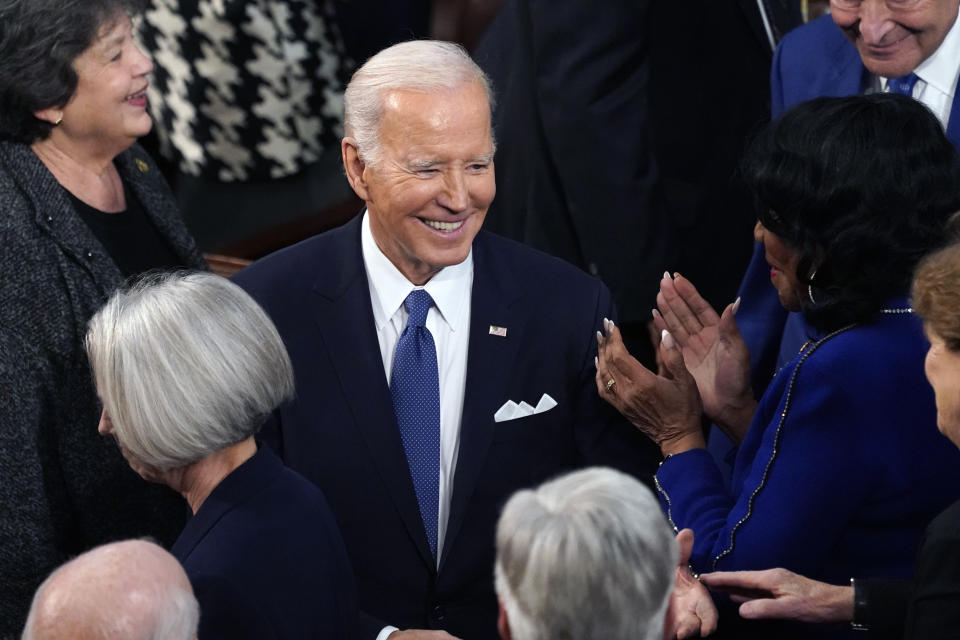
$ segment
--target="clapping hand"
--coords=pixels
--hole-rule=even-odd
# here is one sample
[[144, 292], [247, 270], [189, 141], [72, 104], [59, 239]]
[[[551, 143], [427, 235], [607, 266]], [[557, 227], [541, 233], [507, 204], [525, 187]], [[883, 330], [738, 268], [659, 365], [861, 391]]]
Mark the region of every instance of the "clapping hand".
[[597, 333], [598, 351], [596, 381], [599, 394], [659, 446], [664, 455], [705, 447], [701, 425], [702, 408], [695, 381], [685, 366], [681, 352], [668, 335], [660, 344], [660, 356], [664, 363], [660, 375], [651, 372], [629, 354], [614, 323], [604, 319], [605, 334]]
[[749, 379], [749, 353], [734, 320], [739, 300], [727, 306], [720, 317], [690, 282], [678, 274], [674, 278], [665, 272], [657, 299], [659, 310], [654, 310], [654, 323], [658, 330], [667, 330], [679, 346], [686, 366], [696, 382], [706, 415], [716, 422], [735, 442], [739, 442], [748, 429], [756, 405]]

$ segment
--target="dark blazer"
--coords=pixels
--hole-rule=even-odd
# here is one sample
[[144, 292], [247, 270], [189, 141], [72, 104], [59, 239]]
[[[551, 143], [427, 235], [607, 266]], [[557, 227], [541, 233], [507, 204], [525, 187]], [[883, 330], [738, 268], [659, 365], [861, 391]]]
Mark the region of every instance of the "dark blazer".
[[497, 194], [485, 223], [488, 229], [562, 258], [603, 279], [611, 289], [624, 322], [647, 322], [655, 298], [659, 276], [671, 264], [677, 248], [671, 237], [672, 227], [655, 198], [656, 174], [650, 140], [648, 107], [649, 57], [646, 29], [650, 0], [607, 0], [602, 6], [590, 1], [508, 0], [488, 30], [473, 56], [491, 78], [498, 98], [493, 123], [497, 140]]
[[[722, 308], [734, 300], [738, 286], [753, 250], [752, 229], [756, 219], [752, 197], [736, 172], [748, 137], [769, 118], [770, 99], [769, 75], [773, 49], [764, 28], [756, 0], [686, 0], [653, 0], [650, 17], [645, 26], [650, 47], [651, 69], [649, 91], [651, 132], [664, 208], [678, 235], [676, 259], [660, 268], [683, 273], [715, 308]], [[782, 22], [773, 24], [774, 34], [789, 29], [791, 16], [775, 14]], [[683, 25], [682, 29], [663, 28], [671, 24]], [[791, 5], [799, 10], [799, 1]]]
[[[185, 511], [182, 499], [167, 487], [145, 483], [129, 468], [112, 439], [101, 438], [96, 429], [100, 409], [82, 342], [89, 318], [123, 282], [123, 274], [75, 210], [68, 194], [28, 146], [0, 141], [0, 329], [0, 426], [0, 513], [4, 513], [0, 539], [0, 638], [19, 633], [35, 589], [53, 568], [90, 547], [118, 539], [150, 535], [169, 545], [184, 523]], [[114, 159], [121, 178], [136, 196], [149, 219], [185, 267], [203, 269], [207, 266], [178, 214], [170, 191], [156, 166], [138, 145]]]
[[[323, 488], [339, 523], [358, 579], [361, 609], [373, 617], [366, 620], [363, 636], [371, 640], [385, 623], [404, 628], [441, 628], [467, 640], [496, 638], [496, 602], [493, 590], [494, 528], [503, 502], [517, 489], [531, 486], [559, 473], [591, 463], [607, 463], [649, 480], [657, 457], [646, 440], [597, 396], [594, 379], [595, 331], [614, 312], [606, 286], [563, 262], [481, 230], [473, 244], [474, 271], [468, 365], [459, 449], [447, 531], [438, 569], [429, 550], [396, 421], [375, 330], [369, 287], [362, 260], [359, 216], [346, 225], [264, 258], [234, 278], [267, 309], [285, 342], [293, 362], [297, 387], [296, 400], [280, 409], [277, 424], [264, 435], [289, 465]], [[492, 416], [508, 399], [536, 404], [544, 392], [550, 394], [559, 405], [546, 413], [495, 424]], [[506, 338], [490, 334], [491, 324], [508, 329]]]
[[[862, 63], [858, 53], [829, 16], [824, 16], [790, 32], [782, 41], [775, 54], [771, 74], [772, 114], [775, 118], [791, 106], [816, 97], [829, 96], [837, 97], [855, 95], [863, 92], [871, 76]], [[790, 321], [785, 335], [784, 329], [788, 314], [780, 305], [776, 291], [769, 281], [769, 267], [766, 263], [762, 244], [756, 243], [752, 258], [740, 287], [741, 306], [737, 315], [737, 323], [750, 351], [752, 377], [758, 396], [770, 379], [776, 367], [783, 337], [784, 353], [792, 354], [806, 338], [800, 331], [802, 323], [798, 318]], [[956, 92], [946, 136], [960, 150], [960, 92]]]
[[321, 638], [352, 640], [357, 636], [357, 605], [354, 579], [339, 530], [321, 491], [297, 473], [285, 467], [269, 448], [260, 446], [256, 454], [218, 484], [186, 526], [171, 550], [187, 572], [201, 608], [199, 639], [306, 640]]
[[934, 518], [927, 528], [919, 551], [913, 580], [857, 579], [858, 603], [854, 616], [856, 621], [867, 626], [871, 632], [870, 636], [888, 640], [950, 640], [957, 637], [960, 626], [960, 502], [956, 502]]

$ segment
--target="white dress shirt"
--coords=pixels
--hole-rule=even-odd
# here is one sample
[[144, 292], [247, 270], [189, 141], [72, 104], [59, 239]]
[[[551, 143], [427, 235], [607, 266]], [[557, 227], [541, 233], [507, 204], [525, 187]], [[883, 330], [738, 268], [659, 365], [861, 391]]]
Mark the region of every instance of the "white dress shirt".
[[445, 538], [459, 445], [460, 429], [465, 389], [473, 271], [472, 250], [464, 262], [443, 268], [422, 287], [415, 286], [394, 266], [378, 247], [371, 232], [369, 214], [365, 211], [361, 233], [363, 258], [368, 279], [373, 313], [386, 379], [389, 386], [396, 345], [407, 323], [408, 313], [402, 302], [413, 289], [425, 289], [435, 301], [426, 318], [426, 326], [435, 341], [438, 363], [440, 404], [440, 461], [437, 557], [439, 561]]
[[[957, 19], [936, 51], [913, 70], [919, 79], [913, 88], [912, 96], [931, 110], [946, 130], [948, 124], [960, 74], [960, 19]], [[875, 90], [888, 91], [888, 78], [878, 76]]]

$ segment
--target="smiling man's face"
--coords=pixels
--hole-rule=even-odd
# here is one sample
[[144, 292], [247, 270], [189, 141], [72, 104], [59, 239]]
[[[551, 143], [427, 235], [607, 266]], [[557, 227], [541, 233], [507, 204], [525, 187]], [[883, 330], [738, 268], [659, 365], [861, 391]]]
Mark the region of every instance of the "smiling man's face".
[[937, 50], [957, 17], [959, 0], [830, 0], [832, 19], [856, 47], [865, 67], [873, 73], [886, 77], [898, 77], [908, 74]]
[[386, 94], [380, 128], [380, 153], [375, 164], [351, 163], [345, 153], [348, 174], [357, 193], [366, 201], [373, 236], [378, 246], [396, 267], [414, 284], [423, 284], [442, 268], [462, 262], [468, 255], [474, 238], [480, 229], [495, 192], [490, 110], [485, 90], [478, 81], [458, 88], [431, 92], [395, 90]]

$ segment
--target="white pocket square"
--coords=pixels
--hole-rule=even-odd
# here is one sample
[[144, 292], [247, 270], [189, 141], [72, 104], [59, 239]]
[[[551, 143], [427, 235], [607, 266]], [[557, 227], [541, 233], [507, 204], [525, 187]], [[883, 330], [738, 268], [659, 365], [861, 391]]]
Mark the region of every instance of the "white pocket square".
[[557, 406], [557, 402], [551, 397], [544, 393], [535, 408], [523, 400], [519, 404], [509, 399], [494, 415], [495, 422], [503, 422], [545, 412]]

